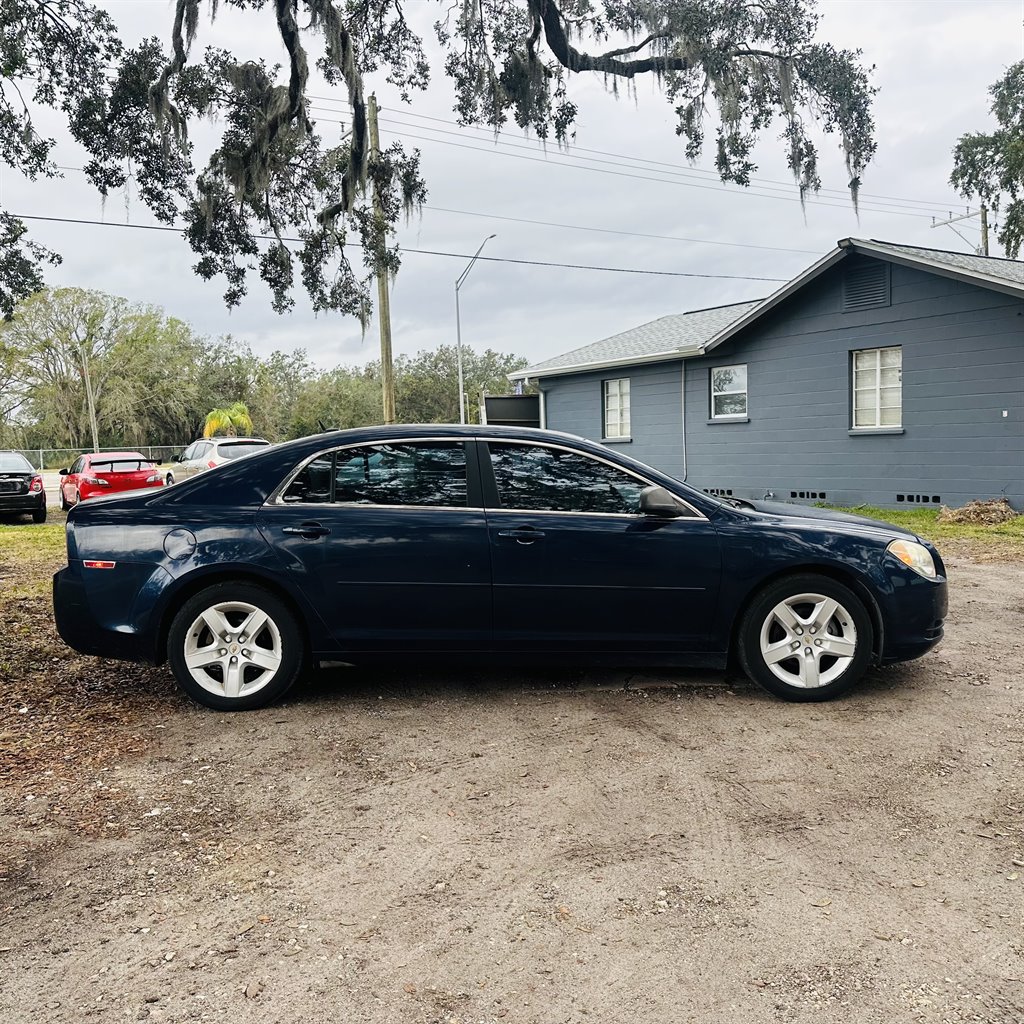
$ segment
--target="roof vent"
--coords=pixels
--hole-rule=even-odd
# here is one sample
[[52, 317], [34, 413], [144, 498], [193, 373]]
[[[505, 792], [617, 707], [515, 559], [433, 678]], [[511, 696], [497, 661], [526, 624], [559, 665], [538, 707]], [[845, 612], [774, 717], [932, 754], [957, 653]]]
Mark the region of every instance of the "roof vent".
[[845, 275], [843, 285], [843, 312], [849, 312], [891, 305], [890, 280], [890, 264], [880, 261], [872, 261], [859, 264], [848, 269]]

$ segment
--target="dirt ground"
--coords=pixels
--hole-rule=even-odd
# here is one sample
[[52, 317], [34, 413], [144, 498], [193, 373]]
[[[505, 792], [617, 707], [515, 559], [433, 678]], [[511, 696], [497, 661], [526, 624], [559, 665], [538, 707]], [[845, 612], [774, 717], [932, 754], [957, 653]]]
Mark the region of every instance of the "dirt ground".
[[0, 1013], [5, 1024], [100, 1020], [453, 1024], [891, 1022], [1022, 1024], [1024, 1014], [1024, 566], [954, 556], [947, 640], [921, 662], [876, 672], [850, 697], [829, 705], [788, 705], [722, 673], [318, 672], [278, 707], [235, 717], [197, 709], [176, 693], [166, 672], [75, 657], [53, 637], [44, 596], [9, 599], [0, 616]]

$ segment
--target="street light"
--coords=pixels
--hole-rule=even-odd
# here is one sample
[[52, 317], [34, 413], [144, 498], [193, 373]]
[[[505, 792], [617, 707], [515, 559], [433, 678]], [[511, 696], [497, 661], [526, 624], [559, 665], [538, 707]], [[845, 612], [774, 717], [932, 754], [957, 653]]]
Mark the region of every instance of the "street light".
[[488, 241], [496, 237], [494, 233], [485, 238], [465, 269], [455, 282], [455, 295], [457, 330], [457, 356], [460, 423], [465, 425], [466, 417], [461, 332], [459, 297], [460, 289]]

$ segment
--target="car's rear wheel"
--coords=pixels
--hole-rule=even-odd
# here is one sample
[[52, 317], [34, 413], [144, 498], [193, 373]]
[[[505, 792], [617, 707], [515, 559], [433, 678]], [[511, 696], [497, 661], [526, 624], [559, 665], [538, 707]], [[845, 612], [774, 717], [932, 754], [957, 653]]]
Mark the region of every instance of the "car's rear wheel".
[[218, 710], [248, 710], [262, 707], [280, 698], [296, 680], [305, 662], [305, 641], [297, 619], [285, 602], [261, 587], [243, 582], [218, 583], [190, 598], [175, 615], [168, 634], [168, 658], [177, 681], [194, 701]]
[[802, 574], [785, 578], [768, 586], [756, 596], [741, 621], [738, 637], [738, 653], [743, 668], [754, 681], [778, 696], [791, 701], [824, 701], [844, 693], [864, 675], [871, 661], [873, 642], [872, 620], [862, 600], [848, 587], [830, 578], [814, 574]]
[[34, 523], [39, 524], [44, 523], [47, 518], [47, 508], [44, 501], [37, 509], [32, 512], [32, 518]]
[[67, 502], [63, 487], [60, 487], [60, 507], [62, 511], [66, 512], [70, 510], [71, 505]]

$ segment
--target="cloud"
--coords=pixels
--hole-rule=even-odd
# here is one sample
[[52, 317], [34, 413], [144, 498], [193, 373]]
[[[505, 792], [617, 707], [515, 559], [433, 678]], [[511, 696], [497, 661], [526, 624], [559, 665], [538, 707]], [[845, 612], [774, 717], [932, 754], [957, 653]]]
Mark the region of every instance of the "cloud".
[[[582, 111], [573, 150], [544, 149], [514, 132], [502, 137], [527, 149], [496, 147], [489, 133], [459, 129], [453, 122], [451, 90], [437, 61], [433, 86], [406, 109], [378, 75], [367, 78], [382, 104], [382, 136], [419, 147], [430, 193], [427, 210], [399, 233], [408, 248], [471, 255], [488, 233], [487, 256], [548, 262], [735, 276], [789, 278], [850, 234], [960, 250], [965, 245], [948, 229], [931, 229], [931, 217], [965, 205], [949, 189], [950, 151], [960, 133], [987, 125], [988, 85], [1019, 55], [1020, 10], [1010, 3], [897, 4], [860, 0], [823, 4], [820, 35], [839, 46], [863, 49], [866, 62], [876, 64], [879, 157], [865, 175], [860, 219], [843, 193], [847, 177], [835, 139], [821, 137], [823, 183], [829, 190], [802, 209], [786, 169], [781, 145], [769, 136], [758, 152], [758, 187], [744, 193], [691, 170], [675, 135], [672, 110], [651, 82], [639, 82], [635, 97], [613, 98], [596, 78], [574, 80], [570, 89]], [[249, 298], [231, 313], [222, 304], [223, 281], [203, 282], [192, 273], [193, 255], [181, 237], [167, 233], [32, 222], [32, 236], [64, 254], [64, 264], [50, 275], [51, 283], [95, 288], [160, 306], [210, 335], [232, 334], [261, 352], [304, 347], [321, 366], [363, 362], [377, 356], [376, 326], [363, 336], [357, 322], [329, 314], [316, 317], [303, 301], [284, 318], [272, 313], [266, 289], [254, 274]], [[463, 340], [475, 348], [490, 347], [541, 360], [662, 315], [764, 295], [778, 286], [766, 281], [633, 275], [480, 261], [461, 292]], [[392, 296], [395, 351], [409, 353], [455, 340], [454, 282], [467, 260], [408, 252]], [[7, 172], [2, 185], [5, 206], [20, 213], [153, 223], [139, 202], [112, 199], [105, 209], [77, 171], [60, 181], [27, 183]], [[243, 14], [223, 4], [216, 22], [201, 24], [197, 47], [217, 45], [278, 61], [285, 57], [266, 12]], [[172, 12], [163, 4], [108, 4], [128, 41], [155, 34], [167, 40]], [[511, 222], [498, 217], [708, 240], [703, 244]], [[411, 14], [428, 37], [436, 7], [422, 3]], [[319, 82], [312, 92], [339, 100], [316, 106], [343, 110], [342, 93]], [[83, 156], [61, 137], [60, 162], [79, 167]], [[46, 123], [55, 134], [62, 126], [51, 116]], [[739, 246], [806, 250], [805, 254]]]

